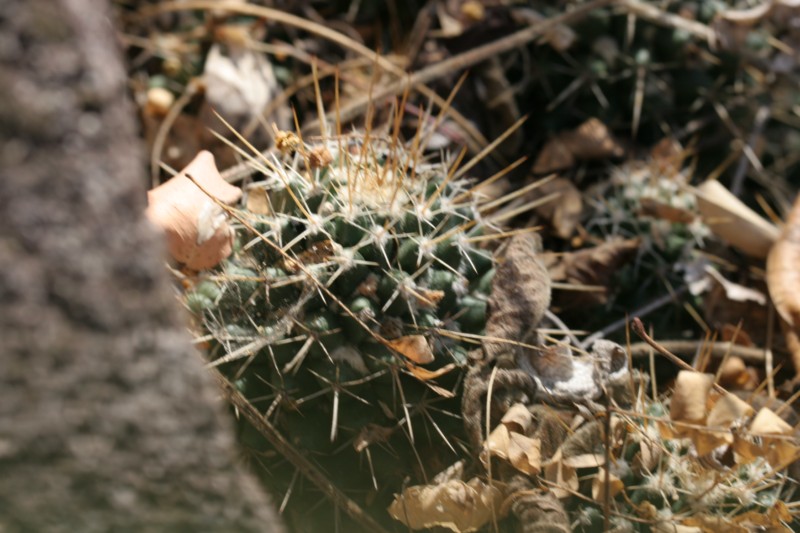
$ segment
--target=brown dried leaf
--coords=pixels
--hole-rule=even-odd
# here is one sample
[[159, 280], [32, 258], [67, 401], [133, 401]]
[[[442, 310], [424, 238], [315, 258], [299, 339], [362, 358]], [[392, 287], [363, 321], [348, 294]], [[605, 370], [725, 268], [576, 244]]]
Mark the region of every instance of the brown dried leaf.
[[575, 164], [576, 160], [593, 160], [614, 157], [621, 157], [625, 152], [624, 148], [614, 137], [606, 126], [596, 118], [591, 118], [572, 131], [562, 133], [545, 143], [536, 160], [533, 167], [533, 172], [539, 174], [550, 172], [571, 167]]
[[749, 533], [750, 530], [737, 525], [726, 519], [718, 515], [711, 515], [700, 513], [695, 513], [694, 515], [683, 520], [684, 526], [692, 526], [699, 527], [702, 532], [711, 531], [715, 533]]
[[434, 355], [426, 338], [422, 335], [410, 335], [387, 341], [388, 346], [416, 364], [427, 364], [434, 361]]
[[717, 181], [710, 179], [694, 190], [697, 199], [699, 212], [704, 222], [715, 235], [745, 253], [759, 259], [766, 258], [772, 244], [777, 241], [779, 234], [779, 229], [756, 213], [744, 204]]
[[751, 370], [754, 370], [747, 367], [743, 359], [736, 356], [729, 356], [722, 364], [718, 372], [720, 386], [727, 389], [744, 390], [753, 390], [758, 384], [758, 379]]
[[755, 411], [751, 405], [734, 394], [727, 392], [718, 398], [708, 415], [707, 420], [707, 425], [711, 428], [730, 428], [735, 422], [740, 421], [751, 416]]
[[706, 416], [707, 400], [714, 381], [714, 375], [693, 371], [681, 370], [676, 379], [670, 407], [670, 419], [674, 421], [693, 423], [704, 423]]
[[253, 214], [262, 215], [270, 215], [271, 211], [268, 194], [264, 187], [252, 187], [247, 190], [247, 196], [245, 202], [246, 209]]
[[146, 213], [149, 219], [166, 233], [168, 249], [173, 258], [194, 270], [201, 270], [213, 267], [231, 254], [233, 241], [233, 231], [228, 224], [225, 212], [186, 176], [191, 175], [207, 192], [223, 203], [232, 204], [240, 199], [242, 191], [224, 181], [217, 170], [211, 152], [201, 151], [181, 173], [148, 192], [148, 207]]
[[573, 131], [563, 134], [562, 138], [570, 151], [577, 159], [586, 160], [593, 160], [614, 157], [621, 157], [625, 151], [623, 147], [614, 137], [606, 125], [596, 118], [590, 118]]
[[544, 174], [556, 171], [570, 168], [575, 165], [576, 159], [565, 143], [557, 137], [546, 142], [539, 154], [531, 171], [536, 174]]
[[668, 221], [674, 223], [679, 223], [688, 224], [694, 221], [696, 215], [688, 210], [675, 207], [663, 202], [650, 198], [641, 198], [639, 214], [641, 215]]
[[544, 465], [544, 478], [551, 483], [551, 492], [558, 498], [564, 498], [569, 497], [578, 491], [579, 485], [579, 481], [576, 469], [564, 464], [562, 460], [562, 451], [559, 449], [550, 461]]
[[554, 194], [559, 194], [556, 200], [545, 203], [534, 210], [537, 215], [547, 220], [552, 226], [557, 236], [563, 239], [568, 239], [573, 233], [579, 223], [583, 208], [582, 196], [580, 192], [570, 180], [558, 177], [533, 190], [525, 197], [525, 201], [531, 201]]
[[516, 403], [505, 413], [501, 420], [501, 424], [505, 425], [511, 431], [523, 434], [528, 434], [528, 431], [534, 423], [533, 416], [527, 406], [521, 403]]
[[[738, 456], [736, 462], [749, 462], [758, 457], [763, 457], [775, 468], [784, 468], [800, 457], [800, 447], [790, 438], [794, 432], [793, 428], [780, 417], [768, 408], [764, 407], [758, 413], [748, 428], [748, 435], [743, 435], [734, 441], [734, 450]], [[759, 437], [757, 440], [750, 439], [749, 435]]]
[[610, 285], [613, 277], [620, 267], [635, 257], [641, 243], [640, 239], [630, 239], [626, 240], [614, 238], [609, 241], [595, 247], [557, 255], [550, 253], [543, 254], [543, 260], [548, 269], [552, 280], [578, 286], [601, 287], [606, 288], [602, 290], [558, 292], [557, 306], [561, 308], [572, 308], [590, 305], [604, 305], [607, 300], [607, 289]]
[[538, 475], [541, 469], [541, 441], [526, 436], [519, 433], [510, 431], [506, 425], [500, 423], [489, 436], [480, 455], [481, 462], [487, 466], [491, 456], [497, 457], [508, 462], [518, 470], [529, 475]]
[[493, 516], [498, 516], [503, 497], [500, 490], [476, 478], [472, 478], [467, 482], [452, 480], [436, 485], [414, 486], [407, 488], [395, 499], [388, 509], [390, 515], [412, 529], [421, 529], [439, 526], [458, 533], [463, 532], [476, 531], [491, 520]]
[[707, 455], [721, 446], [730, 445], [734, 440], [733, 435], [728, 431], [719, 431], [707, 429], [690, 429], [683, 432], [692, 442], [695, 448], [697, 455], [701, 457]]
[[354, 449], [359, 453], [372, 444], [386, 442], [395, 430], [393, 427], [386, 427], [375, 424], [369, 424], [363, 427], [354, 441], [353, 444]]
[[648, 473], [654, 471], [663, 454], [663, 450], [658, 442], [648, 438], [643, 438], [639, 444], [639, 450], [634, 457], [631, 466], [634, 472], [638, 475], [643, 475]]
[[[414, 365], [410, 362], [406, 362], [406, 367], [408, 371], [418, 379], [422, 381], [427, 381], [435, 379], [444, 375], [457, 368], [455, 364], [451, 363], [433, 371]], [[448, 395], [442, 394], [444, 396], [452, 396], [452, 392], [447, 394]]]
[[671, 178], [675, 176], [680, 172], [686, 153], [680, 143], [674, 139], [669, 137], [665, 137], [651, 148], [650, 153], [650, 157], [655, 169], [656, 173]]
[[766, 305], [767, 301], [765, 294], [760, 291], [729, 281], [715, 269], [707, 265], [705, 271], [709, 276], [722, 286], [728, 299], [737, 302], [754, 302], [759, 305]]
[[653, 531], [657, 533], [704, 533], [700, 527], [688, 526], [674, 523], [673, 521], [665, 522], [661, 521], [653, 526]]
[[623, 490], [625, 486], [623, 481], [613, 474], [608, 474], [608, 483], [606, 483], [606, 471], [602, 466], [592, 480], [592, 498], [599, 503], [604, 501], [607, 493], [610, 499], [612, 499]]
[[[784, 501], [778, 500], [768, 509], [766, 513], [759, 511], [749, 511], [735, 516], [731, 518], [735, 523], [744, 525], [745, 527], [735, 526], [739, 528], [731, 531], [746, 533], [755, 530], [760, 527], [767, 528], [770, 533], [778, 533], [780, 532], [789, 533], [793, 531], [784, 525], [790, 523], [795, 519]], [[723, 530], [727, 533], [728, 530]], [[713, 531], [720, 531], [716, 529]]]

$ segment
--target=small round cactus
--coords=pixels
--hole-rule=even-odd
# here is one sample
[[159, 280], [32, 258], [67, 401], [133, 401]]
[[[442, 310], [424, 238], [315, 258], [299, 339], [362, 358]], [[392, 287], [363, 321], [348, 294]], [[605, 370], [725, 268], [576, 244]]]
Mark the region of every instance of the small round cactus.
[[[411, 471], [423, 477], [455, 459], [461, 428], [455, 391], [476, 339], [483, 331], [493, 270], [492, 251], [484, 247], [493, 229], [481, 209], [480, 198], [459, 175], [455, 165], [427, 160], [416, 142], [412, 151], [396, 139], [366, 134], [342, 135], [307, 144], [292, 132], [276, 132], [278, 154], [252, 161], [262, 169], [263, 180], [250, 184], [238, 215], [237, 242], [233, 256], [186, 294], [186, 306], [201, 316], [205, 334], [213, 337], [210, 358], [294, 445], [310, 454], [344, 489], [369, 487], [381, 495], [373, 504], [382, 506]], [[291, 470], [283, 480], [278, 466], [271, 473], [271, 483], [285, 491]], [[242, 429], [246, 446], [267, 448], [249, 429]]]

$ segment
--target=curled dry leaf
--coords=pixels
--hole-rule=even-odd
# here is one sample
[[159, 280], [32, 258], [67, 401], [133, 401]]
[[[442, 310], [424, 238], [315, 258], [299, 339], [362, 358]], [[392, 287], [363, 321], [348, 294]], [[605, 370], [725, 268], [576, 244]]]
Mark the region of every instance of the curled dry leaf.
[[508, 462], [518, 470], [529, 475], [537, 475], [541, 469], [541, 439], [526, 436], [527, 431], [534, 423], [532, 415], [525, 405], [519, 403], [512, 406], [503, 417], [500, 424], [492, 431], [484, 444], [484, 448], [480, 455], [481, 462], [487, 466], [491, 456], [497, 457]]
[[146, 213], [149, 219], [166, 233], [168, 249], [173, 258], [194, 270], [203, 270], [215, 266], [231, 254], [233, 241], [233, 232], [227, 222], [226, 213], [186, 175], [191, 175], [208, 193], [223, 203], [232, 204], [240, 199], [242, 191], [224, 181], [216, 168], [213, 155], [203, 150], [181, 173], [148, 192], [148, 207]]
[[416, 364], [427, 364], [433, 362], [434, 355], [426, 338], [422, 335], [410, 335], [387, 341], [388, 346]]
[[[421, 381], [427, 381], [435, 379], [444, 375], [458, 367], [453, 363], [448, 364], [436, 370], [431, 371], [421, 367], [416, 366], [409, 362], [406, 362], [406, 368], [412, 375]], [[452, 393], [446, 395], [452, 397]]]
[[388, 509], [390, 515], [410, 528], [415, 530], [440, 526], [458, 533], [478, 530], [494, 517], [499, 516], [499, 509], [503, 499], [502, 493], [499, 489], [474, 477], [467, 482], [459, 480], [450, 480], [436, 485], [414, 486], [407, 488], [395, 499]]
[[778, 228], [760, 216], [744, 204], [717, 181], [711, 180], [705, 182], [694, 190], [702, 220], [716, 236], [750, 256], [761, 259], [766, 258], [772, 244], [776, 242], [779, 236]]
[[718, 372], [719, 378], [719, 383], [723, 388], [739, 390], [754, 390], [758, 385], [759, 379], [755, 369], [747, 367], [743, 359], [737, 356], [731, 356], [723, 361]]
[[602, 305], [607, 302], [609, 286], [615, 273], [626, 263], [634, 258], [642, 241], [638, 239], [612, 239], [595, 247], [562, 254], [544, 253], [542, 259], [547, 268], [552, 280], [572, 285], [594, 288], [594, 290], [578, 291], [565, 291], [557, 293], [555, 305], [560, 308], [573, 308], [591, 305]]
[[579, 490], [579, 481], [576, 469], [565, 464], [562, 459], [562, 451], [560, 448], [556, 453], [544, 466], [544, 477], [551, 485], [551, 492], [558, 498], [566, 498], [571, 496]]
[[272, 214], [272, 211], [267, 191], [263, 186], [254, 186], [247, 189], [247, 193], [245, 201], [246, 209], [252, 213], [258, 215], [268, 215]]
[[761, 408], [745, 432], [737, 436], [733, 446], [738, 463], [750, 462], [762, 456], [773, 468], [780, 469], [785, 468], [800, 457], [800, 448], [792, 437], [795, 429], [767, 407]]
[[556, 193], [558, 197], [553, 201], [547, 202], [536, 208], [535, 213], [549, 222], [558, 237], [568, 239], [573, 233], [579, 223], [583, 208], [582, 194], [569, 179], [558, 177], [533, 190], [524, 198], [524, 202], [533, 201]]
[[625, 152], [624, 148], [614, 137], [606, 126], [599, 120], [592, 117], [572, 131], [561, 133], [546, 143], [540, 152], [533, 167], [533, 173], [546, 173], [573, 166], [577, 160], [594, 160], [615, 157], [621, 157]]
[[670, 406], [670, 419], [674, 421], [692, 423], [703, 423], [706, 417], [707, 409], [707, 400], [714, 381], [714, 375], [693, 371], [681, 370], [677, 376]]
[[748, 418], [755, 412], [752, 406], [734, 394], [727, 392], [717, 399], [707, 417], [707, 425], [712, 428], [723, 428], [728, 429], [735, 423], [739, 422]]
[[611, 473], [608, 474], [608, 479], [606, 479], [606, 470], [601, 467], [593, 478], [592, 483], [592, 498], [597, 502], [604, 502], [607, 493], [610, 499], [612, 499], [623, 490], [625, 486], [623, 481], [613, 474]]
[[499, 424], [489, 436], [480, 455], [481, 462], [487, 467], [491, 456], [497, 457], [510, 463], [514, 468], [528, 475], [537, 475], [541, 469], [541, 441], [510, 430], [507, 425]]
[[767, 301], [765, 294], [757, 290], [729, 281], [715, 269], [707, 265], [705, 268], [706, 273], [713, 279], [723, 287], [726, 297], [730, 300], [738, 302], [754, 302], [759, 305], [766, 305]]

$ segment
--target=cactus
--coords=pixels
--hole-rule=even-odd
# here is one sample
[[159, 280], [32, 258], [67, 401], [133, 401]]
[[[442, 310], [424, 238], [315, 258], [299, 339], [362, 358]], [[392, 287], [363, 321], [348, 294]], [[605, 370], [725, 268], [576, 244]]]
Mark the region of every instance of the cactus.
[[[368, 489], [381, 495], [373, 505], [382, 506], [410, 472], [421, 478], [454, 461], [462, 426], [454, 393], [476, 337], [483, 332], [493, 267], [492, 253], [482, 245], [494, 239], [492, 220], [481, 210], [480, 197], [459, 175], [456, 163], [427, 161], [417, 137], [409, 149], [396, 139], [366, 134], [339, 135], [308, 145], [293, 133], [279, 132], [276, 140], [280, 153], [257, 162], [265, 177], [249, 187], [247, 196], [264, 200], [258, 210], [239, 209], [240, 224], [234, 255], [185, 294], [185, 301], [212, 338], [209, 357], [295, 446], [306, 452], [344, 489]], [[268, 483], [280, 493], [287, 490], [293, 471], [271, 465]], [[242, 441], [258, 457], [266, 445], [252, 428], [242, 427]]]

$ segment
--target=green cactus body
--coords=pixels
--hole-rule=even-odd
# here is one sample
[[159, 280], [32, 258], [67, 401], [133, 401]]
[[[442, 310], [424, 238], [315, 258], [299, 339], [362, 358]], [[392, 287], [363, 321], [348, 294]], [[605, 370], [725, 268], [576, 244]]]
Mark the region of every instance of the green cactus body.
[[[238, 384], [246, 397], [256, 399], [290, 442], [311, 454], [327, 471], [341, 470], [340, 483], [397, 490], [407, 473], [421, 466], [415, 448], [432, 450], [426, 461], [446, 463], [457, 457], [443, 442], [443, 434], [457, 439], [461, 431], [458, 400], [442, 396], [410, 372], [417, 365], [390, 347], [393, 341], [423, 335], [435, 358], [423, 367], [430, 372], [455, 364], [456, 368], [436, 380], [436, 386], [453, 391], [467, 362], [466, 352], [474, 346], [437, 332], [439, 328], [480, 335], [485, 325], [486, 297], [493, 272], [492, 254], [468, 239], [486, 233], [462, 181], [446, 181], [452, 173], [445, 164], [429, 163], [388, 139], [372, 139], [366, 145], [357, 136], [347, 136], [316, 147], [303, 146], [293, 155], [272, 159], [269, 172], [257, 187], [266, 191], [270, 214], [239, 213], [260, 235], [241, 226], [235, 253], [218, 273], [186, 295], [188, 307], [203, 317], [206, 331], [220, 340], [211, 351], [211, 358], [225, 357], [255, 339], [263, 344], [256, 353], [223, 364], [219, 368]], [[352, 446], [353, 439], [372, 430], [383, 436], [370, 445], [370, 461]], [[308, 152], [325, 148], [333, 160], [323, 168], [311, 168]], [[245, 446], [264, 447], [250, 427], [242, 431]], [[227, 325], [236, 324], [239, 342], [221, 339]], [[276, 484], [286, 480], [276, 473]]]

